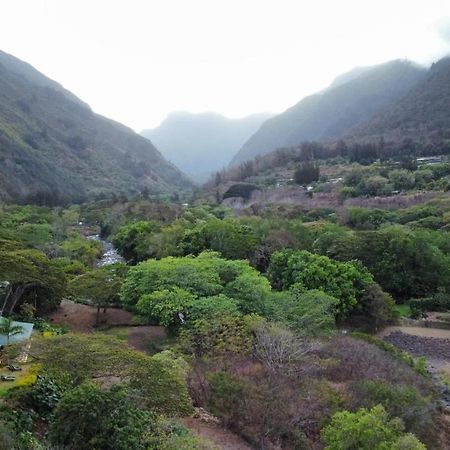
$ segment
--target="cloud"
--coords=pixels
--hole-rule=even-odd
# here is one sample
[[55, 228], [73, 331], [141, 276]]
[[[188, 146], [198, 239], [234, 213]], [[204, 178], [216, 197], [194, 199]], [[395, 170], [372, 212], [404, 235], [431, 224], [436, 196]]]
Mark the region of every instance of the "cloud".
[[448, 18], [441, 20], [438, 26], [438, 34], [440, 38], [444, 41], [448, 43], [450, 43], [450, 17], [446, 17]]

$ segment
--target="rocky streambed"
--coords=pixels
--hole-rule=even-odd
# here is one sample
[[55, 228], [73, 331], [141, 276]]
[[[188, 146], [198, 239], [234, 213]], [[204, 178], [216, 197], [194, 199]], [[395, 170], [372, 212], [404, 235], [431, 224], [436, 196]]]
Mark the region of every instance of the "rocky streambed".
[[101, 267], [112, 264], [121, 262], [122, 263], [126, 261], [121, 257], [112, 243], [103, 239], [97, 234], [88, 236], [88, 239], [92, 239], [97, 241], [101, 243], [103, 251], [101, 258], [97, 261], [96, 266]]
[[436, 386], [442, 394], [442, 403], [444, 407], [450, 410], [450, 387], [443, 379], [450, 379], [450, 338], [433, 337], [420, 335], [409, 334], [407, 326], [405, 328], [406, 332], [397, 330], [385, 335], [383, 338], [386, 342], [390, 343], [416, 357], [425, 357], [427, 360], [428, 370]]

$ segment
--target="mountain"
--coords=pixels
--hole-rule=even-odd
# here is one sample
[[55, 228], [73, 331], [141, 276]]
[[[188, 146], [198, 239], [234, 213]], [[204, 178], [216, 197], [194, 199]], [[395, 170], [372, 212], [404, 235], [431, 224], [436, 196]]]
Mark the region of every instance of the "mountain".
[[408, 138], [416, 142], [425, 142], [450, 139], [450, 56], [433, 64], [424, 78], [397, 101], [380, 110], [375, 116], [365, 124], [355, 130], [352, 134], [355, 139], [377, 140], [382, 136], [387, 141], [397, 141]]
[[232, 161], [232, 166], [253, 158], [258, 155], [266, 154], [278, 148], [296, 145], [303, 141], [312, 140], [327, 140], [336, 139], [348, 134], [354, 128], [366, 122], [381, 108], [397, 100], [421, 80], [427, 74], [425, 69], [411, 62], [403, 60], [397, 60], [369, 68], [358, 68], [337, 78], [325, 91], [306, 97], [286, 111], [264, 122], [260, 128], [243, 146]]
[[185, 112], [173, 112], [157, 128], [141, 131], [142, 135], [152, 140], [166, 158], [188, 174], [196, 181], [205, 181], [210, 174], [227, 166], [233, 157], [245, 142], [271, 114], [258, 114], [250, 115], [241, 119], [229, 119], [219, 114], [211, 112], [196, 114]]
[[123, 193], [135, 194], [146, 188], [153, 194], [168, 193], [180, 188], [190, 187], [191, 183], [185, 175], [164, 159], [151, 142], [135, 133], [125, 126], [94, 113], [87, 105], [57, 83], [49, 79], [29, 65], [8, 54], [0, 52], [0, 201], [23, 201], [47, 203], [57, 203], [82, 200], [97, 194]]

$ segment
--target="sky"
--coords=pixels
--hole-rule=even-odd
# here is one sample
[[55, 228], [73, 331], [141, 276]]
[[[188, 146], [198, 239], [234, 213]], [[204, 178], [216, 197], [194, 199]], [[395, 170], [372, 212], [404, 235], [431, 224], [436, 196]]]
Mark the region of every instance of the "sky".
[[450, 52], [450, 0], [442, 0], [255, 0], [0, 0], [2, 23], [0, 27], [0, 49], [28, 62], [90, 104], [94, 111], [119, 121], [138, 131], [156, 126], [172, 111], [184, 110], [194, 112], [215, 111], [232, 118], [259, 112], [281, 112], [305, 96], [324, 88], [338, 75], [357, 66], [371, 65], [398, 58], [407, 58], [427, 65]]

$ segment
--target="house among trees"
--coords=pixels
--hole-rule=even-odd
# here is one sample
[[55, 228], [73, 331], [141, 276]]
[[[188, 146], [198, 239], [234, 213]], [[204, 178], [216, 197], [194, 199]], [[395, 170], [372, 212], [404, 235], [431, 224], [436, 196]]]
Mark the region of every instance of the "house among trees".
[[416, 159], [416, 161], [418, 165], [427, 164], [439, 164], [443, 161], [442, 160], [441, 156], [430, 156], [426, 157], [421, 157]]

